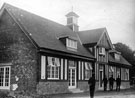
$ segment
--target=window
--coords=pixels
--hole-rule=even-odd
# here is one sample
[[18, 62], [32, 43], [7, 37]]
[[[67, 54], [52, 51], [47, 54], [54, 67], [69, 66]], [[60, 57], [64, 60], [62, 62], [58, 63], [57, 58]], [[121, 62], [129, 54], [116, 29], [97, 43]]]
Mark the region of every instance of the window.
[[77, 49], [77, 41], [67, 38], [66, 40], [66, 44], [68, 48]]
[[77, 24], [77, 18], [73, 16], [72, 17], [68, 17], [67, 20], [67, 24], [73, 24], [71, 23]]
[[124, 68], [121, 68], [121, 80], [124, 80]]
[[73, 20], [74, 24], [77, 24], [77, 18], [75, 17], [73, 17]]
[[113, 76], [114, 70], [115, 69], [111, 66], [109, 66], [109, 78], [112, 74]]
[[71, 17], [70, 16], [67, 20], [67, 24], [69, 24], [73, 23], [73, 18]]
[[46, 77], [46, 56], [41, 56], [41, 79], [45, 79]]
[[0, 88], [3, 89], [9, 89], [10, 87], [10, 67], [8, 66], [3, 66], [5, 67], [0, 67]]
[[120, 68], [115, 69], [117, 70], [116, 76], [118, 77], [118, 74], [120, 77]]
[[120, 59], [120, 55], [116, 53], [115, 54], [115, 59], [119, 61]]
[[129, 69], [123, 68], [121, 68], [121, 79], [124, 80], [129, 80]]
[[105, 55], [105, 48], [101, 47], [99, 47], [99, 54], [101, 55]]
[[85, 80], [88, 80], [92, 75], [92, 64], [88, 62], [85, 62]]
[[71, 60], [68, 61], [70, 62], [68, 62], [70, 67], [76, 67], [76, 62]]
[[108, 61], [106, 60], [106, 56], [104, 55], [99, 55], [99, 61], [104, 62]]
[[125, 80], [129, 80], [129, 69], [125, 69]]
[[49, 76], [46, 78], [51, 79], [59, 79], [59, 72], [60, 62], [59, 58], [49, 57], [48, 58], [47, 74]]

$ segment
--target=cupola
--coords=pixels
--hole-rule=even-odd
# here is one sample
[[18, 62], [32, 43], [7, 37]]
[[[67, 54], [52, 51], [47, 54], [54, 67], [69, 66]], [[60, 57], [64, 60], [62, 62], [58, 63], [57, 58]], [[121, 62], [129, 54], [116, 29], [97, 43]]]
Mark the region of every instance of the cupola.
[[70, 12], [66, 15], [67, 19], [67, 26], [72, 30], [75, 32], [77, 32], [79, 29], [78, 22], [78, 18], [79, 16], [75, 13], [72, 11]]

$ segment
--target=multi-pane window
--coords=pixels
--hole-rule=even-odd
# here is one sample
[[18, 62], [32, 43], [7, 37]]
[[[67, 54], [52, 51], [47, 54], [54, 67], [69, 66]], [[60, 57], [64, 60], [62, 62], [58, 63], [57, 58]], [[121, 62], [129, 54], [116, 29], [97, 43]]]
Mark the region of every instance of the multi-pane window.
[[92, 64], [88, 62], [85, 62], [85, 79], [88, 80], [92, 75]]
[[3, 89], [9, 89], [10, 85], [10, 67], [8, 66], [3, 66], [5, 67], [0, 67], [0, 88]]
[[77, 41], [67, 38], [66, 40], [66, 44], [68, 48], [77, 49]]
[[48, 74], [47, 78], [50, 79], [59, 79], [59, 72], [60, 62], [59, 58], [52, 57], [48, 57], [48, 61], [47, 72], [47, 76]]

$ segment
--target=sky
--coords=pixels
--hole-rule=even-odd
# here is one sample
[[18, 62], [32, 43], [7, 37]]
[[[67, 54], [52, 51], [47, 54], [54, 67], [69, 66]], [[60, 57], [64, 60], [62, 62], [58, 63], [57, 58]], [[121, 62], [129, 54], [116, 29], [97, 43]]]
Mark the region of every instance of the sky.
[[43, 17], [61, 24], [66, 25], [66, 19], [65, 15], [69, 12], [72, 11], [72, 6], [74, 12], [79, 15], [78, 22], [80, 32], [82, 30], [87, 30], [99, 28], [106, 27], [107, 30], [109, 35], [112, 42], [113, 43], [121, 42], [127, 45], [133, 50], [135, 50], [135, 5], [135, 0], [0, 0], [0, 5], [1, 7], [4, 2], [11, 4], [12, 5], [28, 11]]

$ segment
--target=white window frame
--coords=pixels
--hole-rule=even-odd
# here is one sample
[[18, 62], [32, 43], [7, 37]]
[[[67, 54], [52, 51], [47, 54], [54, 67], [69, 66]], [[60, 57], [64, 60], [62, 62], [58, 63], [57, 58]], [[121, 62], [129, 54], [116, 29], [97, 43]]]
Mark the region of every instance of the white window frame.
[[[9, 66], [1, 66], [0, 69], [3, 68], [4, 68], [4, 73], [3, 82], [3, 86], [0, 86], [0, 89], [10, 89], [10, 79], [11, 71], [11, 67]], [[5, 78], [6, 72], [6, 68], [9, 68], [9, 73], [8, 86], [5, 86]]]
[[[57, 62], [58, 65], [57, 66], [52, 63], [52, 60], [50, 65], [48, 62], [47, 70], [47, 74], [50, 73], [50, 75], [47, 75], [47, 79], [53, 79], [51, 80], [55, 79], [59, 79], [59, 76], [60, 72], [59, 74], [60, 66], [60, 59], [59, 58], [52, 57], [48, 57], [48, 61], [53, 58], [55, 59], [55, 64]], [[58, 77], [56, 77], [56, 72], [58, 72], [57, 75], [58, 73]], [[59, 63], [57, 60], [59, 59]], [[54, 72], [53, 74], [53, 70], [54, 68]], [[58, 68], [58, 69], [57, 70], [57, 68]], [[49, 70], [48, 71], [48, 69], [49, 69]], [[53, 78], [53, 76], [54, 76], [54, 77]]]
[[46, 56], [41, 56], [41, 79], [45, 79], [46, 77]]
[[[47, 72], [50, 71], [50, 75], [46, 78], [49, 79], [59, 79], [59, 71], [59, 67], [55, 66], [47, 66], [51, 68], [50, 69], [49, 71], [47, 67]], [[58, 78], [57, 76], [56, 78], [56, 73], [58, 71]], [[54, 73], [53, 75], [53, 70], [52, 70], [54, 67]], [[57, 70], [56, 68], [58, 68], [58, 70]], [[49, 76], [50, 76], [50, 77], [49, 78]], [[55, 77], [52, 77], [53, 76]]]
[[77, 41], [67, 38], [66, 41], [66, 45], [68, 48], [77, 49]]

